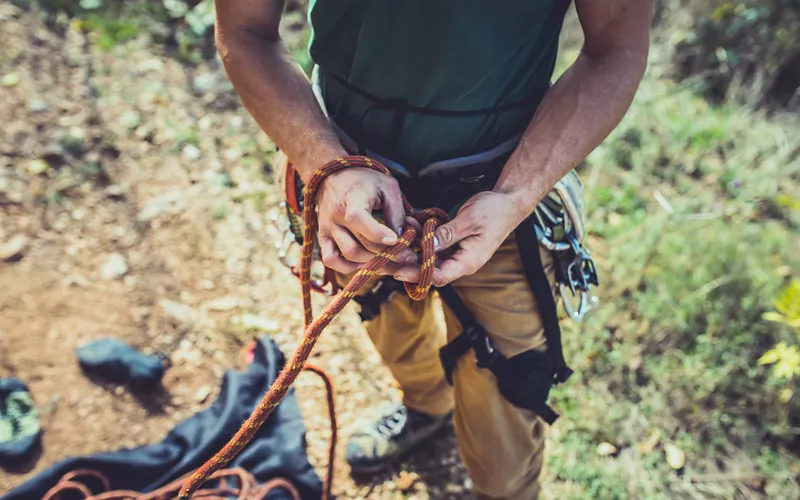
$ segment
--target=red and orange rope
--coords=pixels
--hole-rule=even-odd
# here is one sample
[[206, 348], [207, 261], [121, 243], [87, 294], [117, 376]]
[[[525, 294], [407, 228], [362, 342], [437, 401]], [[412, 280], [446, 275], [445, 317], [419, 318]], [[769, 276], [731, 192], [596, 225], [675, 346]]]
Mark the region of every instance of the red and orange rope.
[[[180, 490], [178, 499], [188, 499], [209, 477], [228, 463], [244, 448], [285, 395], [304, 366], [323, 330], [344, 307], [354, 298], [360, 289], [388, 263], [403, 250], [412, 246], [418, 236], [415, 228], [407, 228], [397, 242], [362, 266], [344, 289], [325, 309], [318, 318], [314, 319], [311, 302], [311, 282], [310, 277], [312, 254], [317, 228], [317, 197], [323, 182], [329, 176], [346, 168], [361, 167], [391, 175], [383, 165], [366, 157], [352, 156], [338, 159], [327, 164], [315, 172], [304, 191], [304, 232], [300, 276], [306, 328], [302, 342], [254, 411], [224, 448], [191, 475]], [[420, 244], [422, 252], [421, 278], [416, 286], [405, 282], [405, 289], [413, 300], [422, 300], [427, 296], [432, 284], [435, 259], [434, 246], [434, 230], [447, 221], [447, 215], [440, 209], [425, 209], [417, 213], [403, 197], [404, 209], [422, 225]], [[330, 496], [330, 476], [323, 494], [323, 500]]]

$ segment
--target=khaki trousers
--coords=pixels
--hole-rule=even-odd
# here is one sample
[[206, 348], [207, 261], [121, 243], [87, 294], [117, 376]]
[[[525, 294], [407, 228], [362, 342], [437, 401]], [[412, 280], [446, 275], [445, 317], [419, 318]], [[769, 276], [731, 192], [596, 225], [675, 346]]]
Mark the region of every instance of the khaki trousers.
[[[462, 332], [457, 319], [434, 294], [419, 303], [398, 292], [382, 305], [380, 313], [365, 324], [368, 334], [402, 390], [404, 403], [409, 407], [425, 413], [441, 415], [454, 409], [454, 425], [461, 457], [472, 479], [475, 496], [481, 499], [533, 500], [539, 497], [539, 476], [542, 468], [546, 423], [531, 411], [515, 407], [500, 394], [493, 373], [477, 366], [471, 350], [460, 358], [453, 374], [453, 387], [447, 383], [438, 356], [438, 348]], [[546, 339], [535, 299], [525, 278], [513, 233], [502, 245], [486, 265], [474, 274], [455, 281], [453, 286], [478, 321], [487, 329], [496, 349], [508, 357], [533, 349], [546, 350]], [[542, 248], [542, 259], [552, 289], [555, 285], [553, 261], [549, 253]], [[442, 307], [444, 311], [444, 323], [436, 309]]]

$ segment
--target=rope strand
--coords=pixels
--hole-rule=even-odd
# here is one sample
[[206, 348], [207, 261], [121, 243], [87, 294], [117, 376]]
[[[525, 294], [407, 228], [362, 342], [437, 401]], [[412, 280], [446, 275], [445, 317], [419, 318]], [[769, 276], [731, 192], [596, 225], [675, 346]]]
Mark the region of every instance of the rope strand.
[[[360, 289], [388, 263], [403, 250], [412, 246], [418, 236], [415, 228], [407, 228], [396, 243], [359, 268], [356, 274], [343, 290], [324, 310], [318, 318], [314, 319], [311, 301], [311, 282], [310, 278], [312, 255], [317, 227], [317, 198], [324, 180], [329, 176], [346, 168], [360, 167], [391, 175], [384, 165], [369, 158], [358, 156], [349, 156], [332, 161], [315, 172], [304, 190], [304, 236], [302, 248], [300, 277], [305, 321], [305, 333], [300, 345], [251, 415], [225, 447], [190, 476], [179, 493], [179, 499], [186, 500], [213, 474], [225, 466], [244, 448], [285, 395], [304, 366], [322, 332], [339, 312], [354, 298]], [[435, 258], [433, 238], [435, 229], [447, 221], [447, 215], [440, 209], [428, 209], [416, 212], [404, 197], [402, 201], [407, 214], [413, 216], [422, 226], [421, 248], [422, 252], [421, 279], [417, 285], [405, 283], [405, 289], [413, 300], [422, 300], [427, 296], [432, 285]], [[323, 494], [323, 500], [329, 498], [331, 490], [332, 471], [329, 467], [329, 476]]]

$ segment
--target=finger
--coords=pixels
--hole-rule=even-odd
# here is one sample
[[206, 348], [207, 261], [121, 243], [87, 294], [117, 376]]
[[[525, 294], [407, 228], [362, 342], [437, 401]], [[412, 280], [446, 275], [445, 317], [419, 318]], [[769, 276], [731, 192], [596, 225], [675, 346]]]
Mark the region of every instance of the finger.
[[420, 279], [421, 275], [421, 269], [417, 266], [398, 266], [391, 275], [398, 280], [403, 282], [414, 283], [418, 283]]
[[[418, 259], [415, 252], [409, 248], [407, 248], [400, 251], [397, 255], [390, 257], [393, 262], [409, 265], [416, 263]], [[372, 242], [363, 238], [360, 234], [350, 234], [355, 237], [363, 247], [373, 253], [372, 257], [382, 252], [387, 248], [383, 245], [376, 245]]]
[[475, 228], [471, 221], [463, 217], [459, 218], [458, 216], [451, 221], [438, 227], [434, 233], [436, 242], [435, 249], [438, 252], [445, 250], [455, 245], [462, 240], [476, 234]]
[[361, 235], [365, 239], [377, 245], [392, 245], [397, 241], [398, 235], [391, 229], [378, 221], [372, 216], [372, 212], [377, 200], [361, 192], [351, 192], [346, 199], [344, 218], [343, 225], [353, 233]]
[[351, 262], [358, 263], [365, 263], [375, 257], [374, 253], [368, 250], [346, 229], [340, 226], [334, 226], [331, 231], [331, 235], [341, 256]]
[[333, 239], [329, 237], [320, 237], [319, 239], [321, 259], [325, 266], [333, 270], [343, 274], [349, 274], [353, 272], [358, 268], [358, 264], [348, 261], [341, 257], [336, 248], [336, 245]]
[[405, 217], [405, 210], [402, 199], [402, 195], [397, 181], [393, 179], [388, 179], [382, 189], [381, 197], [383, 214], [388, 225], [397, 235], [398, 237], [402, 235], [403, 229], [403, 224]]
[[464, 250], [459, 250], [451, 257], [443, 261], [434, 271], [433, 282], [435, 286], [440, 287], [448, 284], [464, 276], [473, 274], [480, 267], [475, 256]]

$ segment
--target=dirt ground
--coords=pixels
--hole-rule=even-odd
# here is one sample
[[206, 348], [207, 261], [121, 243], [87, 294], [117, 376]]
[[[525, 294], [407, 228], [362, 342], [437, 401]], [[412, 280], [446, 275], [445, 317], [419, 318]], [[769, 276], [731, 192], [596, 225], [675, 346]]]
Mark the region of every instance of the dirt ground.
[[[271, 333], [288, 355], [295, 346], [302, 331], [299, 284], [276, 260], [275, 230], [270, 220], [279, 200], [278, 190], [270, 179], [270, 144], [242, 110], [220, 66], [214, 60], [190, 68], [163, 52], [151, 51], [147, 42], [109, 52], [94, 51], [86, 35], [74, 29], [60, 34], [8, 3], [0, 4], [0, 103], [0, 254], [12, 254], [0, 263], [0, 377], [14, 375], [27, 382], [41, 412], [42, 450], [32, 461], [14, 470], [0, 470], [0, 493], [14, 487], [62, 458], [157, 442], [176, 424], [212, 402], [224, 371], [244, 366], [243, 350], [254, 336]], [[470, 498], [452, 431], [444, 432], [401, 465], [377, 477], [354, 481], [343, 459], [344, 446], [358, 419], [376, 415], [375, 405], [386, 399], [391, 381], [362, 330], [354, 310], [349, 308], [327, 331], [315, 352], [315, 362], [330, 372], [336, 385], [341, 435], [334, 492], [341, 498]], [[117, 337], [148, 353], [161, 353], [171, 361], [160, 392], [134, 395], [127, 388], [93, 382], [80, 371], [73, 351], [83, 343], [101, 337]], [[322, 388], [315, 378], [303, 376], [298, 383], [298, 396], [308, 430], [309, 454], [322, 475], [328, 432]], [[255, 329], [240, 321], [244, 314], [258, 318], [261, 324]]]

